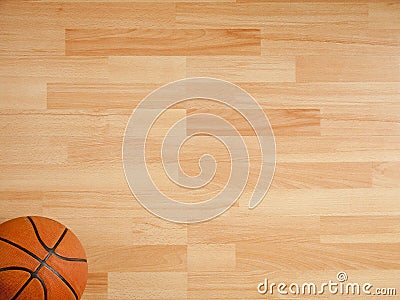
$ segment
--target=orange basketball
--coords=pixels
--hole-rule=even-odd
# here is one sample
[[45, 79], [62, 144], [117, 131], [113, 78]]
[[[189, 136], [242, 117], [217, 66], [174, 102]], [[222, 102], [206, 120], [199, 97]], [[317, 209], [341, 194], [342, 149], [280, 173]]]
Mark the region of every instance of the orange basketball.
[[88, 268], [85, 252], [78, 238], [65, 226], [51, 219], [36, 216], [16, 218], [0, 224], [0, 299], [27, 299], [31, 300], [40, 299], [56, 300], [80, 299], [86, 285]]

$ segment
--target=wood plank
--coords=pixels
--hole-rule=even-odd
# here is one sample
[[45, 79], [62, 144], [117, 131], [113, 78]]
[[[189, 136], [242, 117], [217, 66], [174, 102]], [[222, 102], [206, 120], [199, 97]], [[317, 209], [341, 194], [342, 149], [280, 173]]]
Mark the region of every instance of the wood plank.
[[[142, 207], [131, 194], [130, 190], [120, 191], [122, 192], [108, 191], [99, 192], [79, 191], [44, 191], [40, 203], [44, 211], [55, 218], [66, 218], [69, 216], [79, 213], [80, 216], [87, 218], [91, 217], [91, 212], [96, 211], [96, 216], [103, 218], [117, 218], [118, 216], [123, 217], [132, 217], [139, 212]], [[181, 238], [176, 237], [173, 238], [178, 242]], [[137, 237], [139, 241], [139, 234], [137, 234]], [[139, 219], [141, 217], [140, 213], [138, 217]], [[124, 232], [123, 227], [121, 232]], [[110, 239], [112, 236], [110, 232]]]
[[[66, 28], [84, 28], [88, 29], [109, 28], [113, 29], [118, 28], [170, 28], [174, 26], [175, 22], [175, 6], [173, 2], [161, 3], [132, 3], [119, 1], [117, 2], [99, 2], [93, 5], [89, 2], [83, 2], [71, 3], [63, 1], [50, 2], [26, 1], [14, 1], [6, 0], [2, 2], [4, 17], [0, 18], [2, 24], [7, 24], [28, 25], [39, 29], [48, 26], [53, 29], [62, 29], [63, 32]], [[29, 18], [20, 18], [25, 15], [29, 15]]]
[[[171, 223], [166, 223], [142, 208], [132, 195], [127, 193], [123, 198], [119, 197], [109, 205], [99, 209], [99, 217], [92, 217], [88, 216], [89, 209], [95, 206], [96, 200], [100, 199], [101, 203], [106, 201], [105, 197], [116, 196], [112, 193], [101, 193], [105, 196], [98, 196], [95, 192], [91, 193], [69, 192], [56, 193], [46, 192], [43, 202], [43, 212], [50, 216], [58, 219], [73, 229], [80, 238], [86, 241], [84, 245], [96, 251], [102, 248], [113, 248], [112, 246], [119, 246], [123, 247], [127, 246], [164, 245], [186, 245], [187, 238], [186, 233], [186, 225]], [[79, 223], [79, 218], [71, 218], [71, 212], [82, 211], [81, 215], [91, 219], [86, 225]], [[116, 233], [113, 226], [117, 226], [121, 229]], [[127, 217], [119, 218], [118, 213]], [[64, 212], [62, 209], [63, 204], [65, 208]], [[95, 200], [90, 200], [91, 196]], [[96, 231], [95, 228], [102, 229]], [[79, 200], [83, 202], [80, 205]], [[76, 197], [77, 200], [72, 199]]]
[[17, 165], [2, 165], [2, 172], [0, 175], [0, 188], [5, 191], [27, 191], [34, 190], [49, 191], [56, 190], [79, 191], [85, 190], [90, 191], [109, 191], [121, 189], [122, 184], [127, 184], [123, 172], [122, 166], [100, 166], [102, 165], [91, 166], [88, 164], [84, 167], [77, 164], [69, 165], [68, 166], [43, 164], [41, 165], [27, 165], [19, 164]]
[[359, 28], [353, 26], [332, 24], [321, 28], [321, 26], [312, 24], [306, 24], [296, 25], [289, 24], [285, 25], [270, 25], [262, 28], [262, 55], [319, 55], [334, 56], [338, 54], [343, 55], [356, 56], [361, 53], [365, 56], [376, 56], [380, 55], [397, 56], [400, 51], [400, 30], [396, 29], [367, 29], [364, 25], [360, 25]]
[[0, 165], [5, 164], [64, 164], [67, 160], [67, 148], [63, 142], [62, 138], [52, 137], [26, 137], [22, 139], [15, 139], [11, 141], [4, 142], [0, 144], [0, 152], [3, 154], [0, 158]]
[[373, 165], [374, 169], [373, 174], [373, 185], [377, 187], [400, 187], [400, 163], [397, 159], [396, 161], [376, 162]]
[[[266, 214], [277, 215], [302, 216], [322, 215], [343, 216], [383, 216], [400, 215], [400, 208], [397, 207], [399, 188], [364, 188], [330, 189], [276, 189], [272, 187], [257, 209], [264, 210]], [[250, 195], [245, 195], [239, 199], [239, 206], [247, 209]]]
[[257, 293], [257, 284], [263, 280], [265, 275], [262, 271], [257, 270], [252, 272], [234, 271], [192, 272], [188, 272], [188, 299], [256, 299], [261, 296]]
[[[337, 82], [329, 83], [323, 82], [319, 83], [277, 82], [256, 82], [234, 82], [240, 87], [244, 89], [256, 99], [262, 108], [267, 109], [307, 109], [334, 108], [349, 107], [360, 108], [369, 107], [373, 109], [381, 107], [382, 101], [391, 106], [397, 107], [400, 100], [400, 82], [387, 83], [373, 82], [369, 83], [363, 82]], [[220, 106], [211, 101], [206, 102], [188, 101], [182, 107], [187, 109], [203, 107], [210, 109], [216, 109]], [[246, 109], [246, 102], [239, 104]]]
[[89, 273], [88, 275], [88, 279], [84, 294], [83, 293], [82, 300], [107, 300], [108, 296], [108, 274], [106, 273]]
[[369, 12], [368, 25], [370, 28], [385, 29], [400, 29], [400, 22], [398, 17], [400, 13], [400, 6], [398, 2], [394, 1], [375, 1], [373, 2], [369, 2], [368, 5]]
[[292, 3], [286, 2], [280, 3], [266, 2], [264, 3], [177, 3], [176, 8], [176, 22], [179, 27], [198, 28], [214, 28], [222, 25], [228, 28], [254, 28], [271, 25], [300, 24], [325, 24], [336, 23], [359, 24], [361, 21], [366, 23], [368, 14], [368, 8], [367, 4], [361, 4], [357, 5], [345, 3], [323, 3], [319, 2], [309, 3]]
[[120, 110], [133, 110], [139, 102], [151, 92], [160, 86], [159, 84], [149, 83], [89, 83], [85, 84], [77, 83], [47, 83], [47, 107], [50, 109], [66, 109], [89, 110], [109, 110], [113, 109]]
[[[293, 243], [306, 241], [309, 242], [319, 242], [319, 216], [284, 216], [271, 213], [266, 213], [266, 209], [259, 209], [249, 210], [248, 207], [232, 207], [230, 210], [217, 218], [213, 219], [206, 223], [193, 224], [188, 227], [188, 243], [193, 245], [202, 244], [200, 245], [216, 244], [225, 245], [245, 243], [255, 243], [258, 241], [262, 241], [266, 243], [273, 243], [282, 242]], [[296, 235], [292, 234], [296, 231]]]
[[[315, 109], [272, 109], [270, 110], [264, 110], [265, 114], [271, 124], [274, 135], [279, 136], [309, 136], [320, 135], [320, 117], [319, 110]], [[206, 113], [216, 115], [227, 121], [235, 127], [239, 132], [241, 136], [253, 136], [256, 134], [251, 126], [260, 126], [260, 124], [249, 124], [246, 119], [243, 118], [243, 115], [252, 114], [251, 110], [243, 110], [239, 113], [233, 109], [229, 109], [222, 104], [220, 109], [215, 108], [216, 104], [209, 104], [214, 106], [212, 109], [204, 108], [193, 108], [188, 110], [188, 115], [200, 113]], [[199, 128], [205, 130], [216, 129], [216, 125], [211, 122], [207, 124], [200, 124], [195, 120], [188, 120], [187, 125], [187, 134], [191, 135], [192, 134], [199, 131]], [[220, 131], [215, 132], [222, 136], [228, 136], [234, 134], [223, 130]], [[206, 107], [209, 106], [204, 102]]]
[[87, 254], [91, 257], [93, 262], [89, 269], [90, 272], [183, 272], [187, 270], [186, 245], [158, 245], [110, 246], [93, 246], [87, 245], [86, 250]]
[[42, 84], [49, 82], [56, 82], [60, 81], [67, 82], [79, 82], [92, 81], [96, 80], [103, 81], [107, 80], [108, 76], [107, 69], [107, 57], [76, 57], [54, 56], [0, 56], [0, 72], [3, 78], [4, 77], [20, 79], [14, 83], [19, 82], [19, 87], [14, 84], [14, 88], [24, 89], [23, 80], [21, 79], [30, 78], [30, 79], [35, 78], [36, 80], [43, 79]]
[[347, 163], [343, 162], [337, 162], [331, 163], [278, 163], [275, 172], [273, 182], [273, 186], [277, 188], [325, 188], [329, 189], [346, 188], [367, 188], [372, 186], [372, 162], [361, 162], [357, 163], [351, 162]]
[[400, 56], [298, 56], [296, 59], [296, 80], [299, 82], [383, 82], [400, 82]]
[[400, 133], [400, 122], [399, 118], [400, 110], [400, 106], [395, 104], [396, 105], [378, 106], [366, 106], [361, 108], [353, 106], [339, 108], [321, 109], [321, 135], [350, 136], [398, 136]]
[[[361, 82], [353, 83], [301, 83], [237, 82], [236, 84], [253, 96], [263, 109], [309, 109], [332, 108], [351, 106], [361, 107], [370, 106], [379, 107], [384, 100], [389, 106], [400, 102], [400, 82], [386, 83], [365, 83]], [[159, 83], [94, 83], [48, 83], [47, 88], [47, 107], [54, 109], [75, 109], [100, 110], [127, 109], [132, 110], [137, 104], [141, 100], [156, 88], [161, 87]], [[196, 100], [181, 103], [172, 108], [193, 109], [205, 108], [210, 110], [221, 108], [214, 101]], [[245, 103], [241, 103], [242, 107], [246, 107]]]
[[0, 130], [1, 137], [28, 136], [118, 136], [122, 136], [129, 117], [129, 113], [124, 114], [106, 113], [96, 113], [81, 111], [71, 111], [67, 112], [63, 110], [59, 111], [50, 111], [30, 110], [28, 111], [12, 110], [10, 111], [4, 111], [0, 113], [0, 121], [3, 126]]
[[358, 162], [381, 161], [395, 161], [400, 155], [400, 136], [342, 136], [338, 136], [304, 137], [289, 136], [275, 136], [278, 156], [277, 157], [278, 161], [285, 162]]
[[321, 225], [320, 230], [321, 234], [320, 238], [322, 243], [396, 243], [400, 242], [399, 236], [400, 230], [400, 216], [333, 216], [321, 216]]
[[40, 191], [26, 191], [26, 192], [18, 190], [10, 191], [6, 191], [2, 189], [0, 192], [0, 209], [1, 213], [0, 218], [0, 224], [10, 219], [16, 218], [22, 215], [41, 215], [43, 211], [41, 201], [43, 197], [43, 193]]
[[[187, 295], [186, 287], [187, 283], [187, 274], [183, 272], [111, 272], [108, 277], [109, 283], [109, 299], [127, 300], [133, 297], [137, 299], [186, 299]], [[133, 289], [126, 287], [136, 287]]]
[[[87, 240], [89, 246], [93, 247], [110, 246], [114, 245], [119, 246], [142, 245], [186, 245], [187, 241], [187, 236], [186, 225], [171, 223], [167, 223], [147, 212], [133, 196], [128, 189], [125, 193], [107, 192], [70, 191], [60, 192], [45, 192], [42, 202], [43, 212], [47, 215], [57, 219], [62, 220], [77, 231], [82, 239]], [[79, 218], [71, 219], [71, 216], [78, 216], [91, 219], [89, 223], [83, 226], [79, 222]], [[116, 231], [113, 226], [118, 226], [120, 230]], [[97, 217], [92, 217], [94, 212]]]
[[[400, 270], [399, 258], [398, 243], [338, 243], [326, 244], [310, 242], [296, 242], [298, 243], [289, 242], [285, 243], [260, 240], [256, 242], [241, 242], [236, 245], [237, 249], [237, 270], [248, 271], [260, 269], [270, 271], [293, 269], [296, 270], [319, 270], [323, 269], [327, 270], [331, 269], [348, 270], [361, 270], [366, 268], [378, 270], [389, 268], [395, 270]], [[283, 255], [282, 249], [290, 249], [290, 251], [285, 251]], [[378, 251], [380, 253], [379, 257], [375, 256]]]
[[86, 55], [109, 56], [132, 56], [136, 55], [143, 56], [181, 55], [185, 56], [198, 55], [260, 55], [260, 29], [145, 29], [67, 29], [65, 34], [66, 36], [66, 55]]
[[124, 57], [118, 56], [111, 56], [108, 60], [108, 73], [112, 82], [123, 83], [160, 83], [164, 84], [186, 77], [186, 61], [185, 57], [175, 56], [177, 57], [159, 56], [146, 57], [128, 56]]
[[33, 3], [26, 3], [26, 1], [8, 1], [6, 0], [1, 2], [0, 19], [0, 25], [2, 29], [0, 33], [0, 56], [21, 55], [35, 56], [40, 55], [64, 55], [65, 39], [64, 30], [54, 24], [60, 24], [55, 21], [54, 15], [56, 12], [56, 7], [50, 7], [46, 5], [42, 5]]
[[227, 245], [227, 244], [222, 245], [218, 244], [208, 244], [206, 245], [189, 245], [187, 250], [188, 270], [189, 272], [220, 271], [231, 271], [235, 270], [236, 263], [235, 246], [234, 244]]
[[262, 82], [295, 82], [295, 61], [293, 57], [242, 57], [238, 56], [216, 57], [211, 56], [209, 57], [187, 57], [187, 77], [215, 77], [230, 81], [241, 82], [251, 81]]
[[19, 25], [16, 17], [12, 21], [11, 26], [7, 26], [8, 24], [2, 24], [2, 30], [0, 34], [0, 56], [13, 56], [18, 55], [35, 56], [44, 55], [42, 56], [53, 55], [63, 55], [65, 46], [65, 35], [62, 29], [54, 29], [50, 23], [48, 27], [27, 26], [21, 21]]
[[6, 77], [0, 76], [0, 89], [2, 92], [2, 96], [0, 99], [0, 109], [46, 109], [46, 85], [45, 81], [40, 78], [28, 77]]

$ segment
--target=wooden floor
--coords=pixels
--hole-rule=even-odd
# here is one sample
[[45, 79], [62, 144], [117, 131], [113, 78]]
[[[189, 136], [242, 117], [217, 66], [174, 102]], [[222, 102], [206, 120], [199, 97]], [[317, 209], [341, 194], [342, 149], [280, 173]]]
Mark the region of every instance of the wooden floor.
[[[291, 3], [277, 0], [268, 2], [253, 0], [201, 2], [96, 1], [30, 1], [0, 0], [0, 222], [22, 215], [43, 215], [56, 219], [71, 228], [82, 241], [89, 259], [89, 280], [83, 299], [267, 299], [257, 293], [257, 284], [267, 278], [273, 282], [333, 281], [340, 270], [346, 272], [352, 282], [370, 282], [377, 287], [394, 287], [400, 290], [400, 1], [299, 1]], [[193, 76], [215, 77], [233, 82], [252, 94], [266, 111], [276, 136], [277, 166], [271, 189], [260, 206], [253, 210], [246, 208], [251, 190], [247, 189], [237, 203], [223, 215], [208, 222], [186, 225], [167, 222], [149, 213], [134, 199], [125, 180], [121, 158], [122, 139], [129, 116], [139, 101], [152, 90], [170, 81]], [[197, 157], [204, 152], [214, 153], [221, 162], [221, 169], [213, 183], [191, 196], [166, 182], [157, 150], [148, 165], [161, 188], [180, 201], [200, 201], [217, 193], [226, 178], [226, 153], [212, 138], [204, 136], [193, 139], [183, 149], [181, 160], [188, 174], [198, 172]], [[156, 150], [165, 131], [179, 118], [200, 110], [221, 115], [236, 124], [251, 146], [255, 141], [243, 123], [222, 107], [192, 101], [168, 110], [157, 124], [150, 141]], [[328, 294], [316, 298], [330, 298]]]

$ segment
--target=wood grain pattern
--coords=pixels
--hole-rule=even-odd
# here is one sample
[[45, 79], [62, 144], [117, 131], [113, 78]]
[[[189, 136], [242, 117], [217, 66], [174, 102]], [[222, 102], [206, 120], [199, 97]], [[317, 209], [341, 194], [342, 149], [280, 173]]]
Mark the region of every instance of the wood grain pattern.
[[369, 56], [298, 56], [296, 60], [296, 79], [300, 82], [361, 82], [396, 82], [400, 81], [400, 60], [399, 56], [388, 57], [380, 56], [373, 57]]
[[355, 27], [350, 25], [334, 24], [327, 25], [322, 30], [320, 25], [308, 24], [293, 25], [273, 25], [267, 26], [262, 29], [262, 55], [314, 55], [319, 56], [324, 55], [328, 56], [343, 55], [357, 56], [360, 52], [365, 56], [375, 56], [379, 55], [398, 56], [400, 49], [400, 31], [395, 29], [378, 29], [364, 28], [364, 26]]
[[[184, 27], [211, 28], [218, 26], [223, 26], [233, 28], [251, 28], [272, 25], [281, 25], [289, 23], [304, 24], [321, 24], [342, 23], [358, 24], [362, 22], [366, 22], [368, 17], [368, 5], [364, 4], [330, 3], [313, 2], [309, 3], [272, 2], [256, 3], [252, 2], [250, 3], [177, 3], [176, 7], [177, 15], [176, 19], [177, 25]], [[220, 22], [223, 18], [224, 22]]]
[[260, 55], [260, 30], [256, 29], [209, 29], [205, 30], [201, 29], [127, 29], [123, 30], [119, 29], [91, 29], [87, 30], [81, 29], [66, 29], [66, 55], [117, 55], [128, 56], [141, 55], [145, 56], [154, 55], [181, 55], [185, 56], [196, 55]]
[[[396, 288], [400, 294], [400, 90], [400, 6], [398, 1], [380, 0], [321, 1], [311, 0], [161, 0], [1, 0], [0, 9], [0, 222], [23, 215], [41, 215], [56, 219], [72, 229], [82, 241], [89, 259], [89, 277], [83, 300], [178, 299], [282, 299], [287, 296], [258, 294], [256, 285], [266, 278], [274, 282], [324, 282], [336, 279], [337, 272], [346, 271], [351, 282], [370, 282], [377, 287]], [[203, 188], [190, 190], [174, 185], [165, 174], [160, 155], [163, 139], [169, 128], [180, 119], [196, 113], [216, 114], [233, 124], [243, 137], [250, 157], [250, 177], [238, 201], [222, 215], [209, 221], [190, 225], [168, 222], [149, 213], [133, 196], [126, 182], [121, 156], [123, 136], [130, 114], [149, 93], [168, 82], [194, 76], [215, 77], [232, 82], [252, 95], [267, 115], [274, 131], [276, 144], [276, 171], [269, 191], [258, 207], [249, 211], [248, 204], [257, 179], [261, 155], [256, 136], [244, 118], [236, 111], [211, 100], [194, 98], [169, 107], [151, 128], [145, 149], [149, 173], [161, 191], [177, 201], [193, 203], [209, 199], [221, 191], [229, 178], [231, 168], [229, 150], [213, 136], [201, 135], [189, 139], [181, 148], [180, 163], [184, 172], [193, 177], [201, 171], [198, 161], [203, 154], [212, 154], [218, 165], [212, 181]], [[195, 133], [204, 124], [185, 122], [179, 130], [187, 134]], [[294, 298], [309, 299], [316, 297], [301, 295]], [[331, 299], [330, 293], [316, 298]], [[153, 104], [162, 107], [161, 98]], [[242, 102], [243, 109], [253, 109]], [[372, 294], [369, 299], [383, 299]], [[141, 116], [145, 118], [149, 111], [143, 111]]]
[[[297, 136], [302, 135], [307, 136], [320, 135], [320, 113], [318, 109], [271, 109], [269, 110], [265, 110], [265, 113], [268, 117], [271, 124], [274, 135], [279, 136], [283, 135], [290, 136]], [[237, 129], [242, 136], [254, 136], [255, 132], [251, 126], [243, 117], [240, 113], [232, 109], [219, 109], [215, 108], [209, 109], [200, 108], [198, 109], [188, 109], [187, 111], [188, 115], [199, 113], [215, 113], [227, 120]], [[206, 129], [211, 129], [217, 126], [211, 122], [205, 126], [195, 121], [197, 120], [189, 120], [187, 123], [187, 134], [194, 134], [200, 126]], [[227, 136], [232, 135], [232, 133], [217, 129], [215, 132], [222, 136]], [[241, 114], [251, 114], [251, 111], [243, 109]]]
[[236, 56], [232, 57], [219, 57], [214, 56], [210, 57], [187, 57], [187, 70], [186, 75], [189, 77], [210, 77], [223, 78], [230, 81], [241, 82], [255, 81], [256, 82], [291, 82], [295, 81], [295, 62], [293, 57], [240, 57]]

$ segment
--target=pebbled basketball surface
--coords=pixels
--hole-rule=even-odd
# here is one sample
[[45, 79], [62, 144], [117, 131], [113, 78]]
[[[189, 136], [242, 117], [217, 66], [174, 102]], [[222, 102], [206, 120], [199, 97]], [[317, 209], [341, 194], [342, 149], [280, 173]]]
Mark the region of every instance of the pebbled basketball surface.
[[78, 238], [65, 226], [51, 219], [35, 216], [30, 217], [22, 217], [10, 220], [0, 225], [0, 300], [19, 299], [33, 300], [38, 299], [60, 299], [64, 300], [75, 299], [80, 299], [86, 284], [88, 268], [85, 252]]

